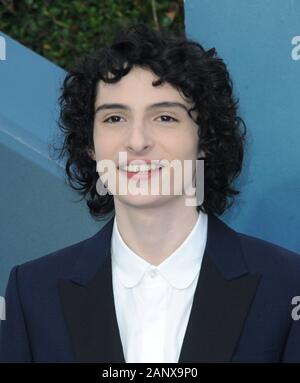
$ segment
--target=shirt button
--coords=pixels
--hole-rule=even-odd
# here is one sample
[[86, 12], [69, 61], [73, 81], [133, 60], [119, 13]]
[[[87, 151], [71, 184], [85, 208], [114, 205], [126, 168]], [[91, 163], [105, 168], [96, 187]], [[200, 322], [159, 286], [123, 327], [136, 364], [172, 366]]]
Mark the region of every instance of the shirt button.
[[155, 278], [157, 274], [157, 270], [156, 269], [152, 269], [151, 271], [150, 269], [150, 274], [151, 278]]

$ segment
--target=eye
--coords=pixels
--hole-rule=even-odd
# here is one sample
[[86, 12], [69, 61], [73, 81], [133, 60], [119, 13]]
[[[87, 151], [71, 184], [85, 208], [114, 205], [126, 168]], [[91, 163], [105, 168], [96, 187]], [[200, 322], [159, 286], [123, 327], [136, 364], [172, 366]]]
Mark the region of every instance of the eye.
[[[170, 116], [166, 115], [162, 115], [158, 118], [166, 117], [168, 119], [166, 120], [162, 121], [164, 122], [173, 122], [174, 121], [177, 122], [178, 120]], [[167, 120], [170, 119], [174, 120], [173, 121]]]
[[117, 119], [122, 117], [115, 115], [113, 115], [109, 117], [102, 122], [106, 122], [111, 123], [118, 122], [120, 122], [115, 120], [112, 122], [111, 120], [110, 122], [108, 121], [112, 119], [115, 118], [113, 119], [117, 118]]
[[[119, 122], [121, 121], [117, 119], [123, 118], [117, 115], [112, 115], [103, 121], [105, 124], [105, 122], [110, 123], [114, 123]], [[163, 118], [165, 119], [161, 122], [177, 122], [178, 120], [173, 117], [166, 115], [162, 115], [158, 118]]]

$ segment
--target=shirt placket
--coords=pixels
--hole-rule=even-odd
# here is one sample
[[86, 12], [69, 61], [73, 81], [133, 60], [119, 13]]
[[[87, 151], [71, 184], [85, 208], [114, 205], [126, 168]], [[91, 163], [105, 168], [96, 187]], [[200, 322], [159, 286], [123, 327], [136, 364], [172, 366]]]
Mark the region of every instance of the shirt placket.
[[142, 319], [139, 327], [140, 354], [141, 362], [160, 362], [164, 360], [164, 349], [166, 334], [166, 316], [168, 293], [168, 286], [166, 282], [159, 273], [159, 270], [155, 268], [150, 268], [145, 274], [141, 284], [137, 290], [137, 295], [139, 311], [139, 317]]

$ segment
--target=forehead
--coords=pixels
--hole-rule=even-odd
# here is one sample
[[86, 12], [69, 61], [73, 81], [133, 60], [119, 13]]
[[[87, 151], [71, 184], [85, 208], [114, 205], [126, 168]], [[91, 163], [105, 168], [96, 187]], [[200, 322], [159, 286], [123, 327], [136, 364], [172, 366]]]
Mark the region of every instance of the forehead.
[[161, 85], [155, 86], [151, 85], [153, 81], [158, 80], [158, 77], [150, 70], [135, 66], [131, 70], [126, 76], [123, 76], [119, 82], [111, 84], [106, 83], [100, 80], [97, 87], [96, 106], [101, 102], [123, 102], [127, 104], [133, 101], [135, 105], [141, 105], [159, 101], [179, 101], [187, 105], [191, 105], [189, 101], [183, 98], [179, 91], [169, 83], [165, 83]]

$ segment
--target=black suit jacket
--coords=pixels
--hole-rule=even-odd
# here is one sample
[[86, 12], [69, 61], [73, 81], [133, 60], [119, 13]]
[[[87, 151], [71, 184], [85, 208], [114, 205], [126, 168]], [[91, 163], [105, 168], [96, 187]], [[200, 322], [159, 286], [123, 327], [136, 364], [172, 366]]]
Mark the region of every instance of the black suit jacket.
[[[294, 296], [300, 296], [300, 255], [269, 243], [234, 231], [215, 216], [208, 215], [208, 238], [190, 315], [178, 362], [300, 362], [300, 321], [293, 320], [291, 313], [293, 308], [291, 301]], [[118, 326], [113, 298], [110, 245], [113, 223], [113, 218], [93, 236], [76, 244], [13, 268], [10, 275], [6, 293], [6, 320], [2, 322], [0, 329], [0, 362], [125, 362]]]

